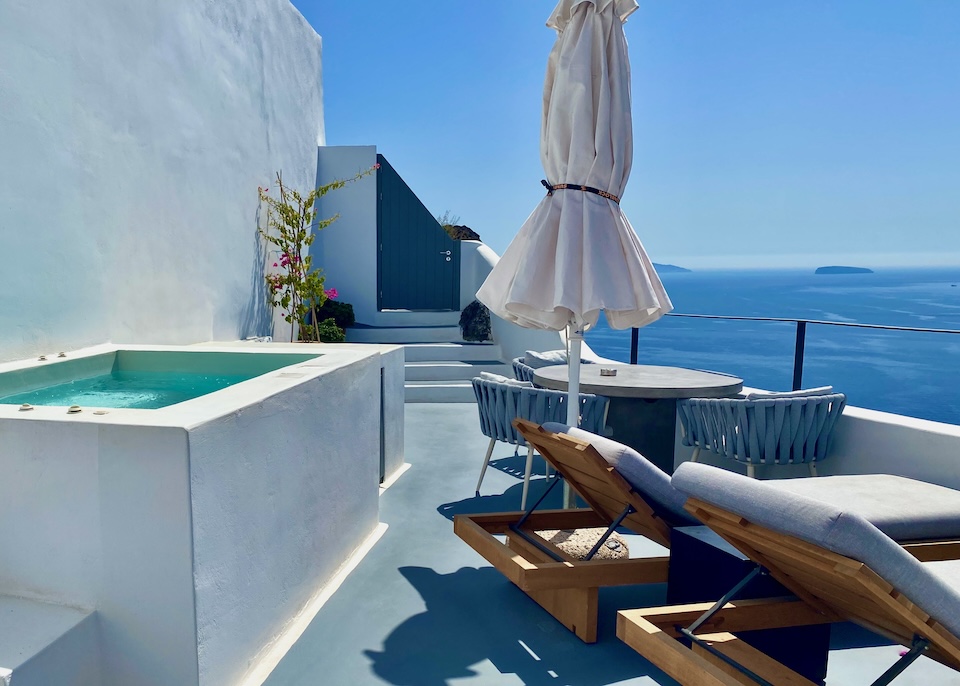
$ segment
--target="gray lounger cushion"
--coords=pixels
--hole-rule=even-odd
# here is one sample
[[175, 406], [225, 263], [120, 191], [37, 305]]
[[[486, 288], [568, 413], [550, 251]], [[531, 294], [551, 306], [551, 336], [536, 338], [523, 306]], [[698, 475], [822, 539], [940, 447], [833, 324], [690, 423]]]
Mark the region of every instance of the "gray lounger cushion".
[[[864, 563], [955, 634], [960, 637], [960, 589], [948, 582], [947, 574], [935, 574], [936, 567], [925, 566], [860, 515], [841, 507], [806, 496], [788, 492], [764, 482], [703, 464], [690, 462], [680, 465], [672, 479], [673, 486], [680, 491], [743, 517], [766, 528], [795, 537]], [[913, 503], [903, 502], [904, 507], [910, 507]]]
[[894, 475], [874, 474], [870, 475], [846, 475], [811, 478], [782, 479], [767, 482], [782, 490], [815, 498], [856, 512], [893, 539], [900, 542], [940, 538], [960, 538], [960, 491]]
[[545, 423], [542, 428], [555, 433], [565, 433], [591, 444], [610, 466], [614, 468], [654, 510], [674, 526], [696, 525], [700, 523], [690, 516], [682, 507], [687, 497], [675, 489], [671, 484], [669, 476], [635, 450], [623, 444], [587, 431], [557, 423]]

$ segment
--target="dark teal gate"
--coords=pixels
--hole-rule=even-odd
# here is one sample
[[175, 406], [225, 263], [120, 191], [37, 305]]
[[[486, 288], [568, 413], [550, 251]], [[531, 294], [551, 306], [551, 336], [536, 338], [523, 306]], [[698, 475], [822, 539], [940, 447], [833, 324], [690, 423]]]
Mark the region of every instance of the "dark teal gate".
[[382, 155], [378, 155], [377, 189], [378, 205], [378, 306], [380, 310], [433, 310], [447, 311], [460, 309], [460, 242], [452, 239]]

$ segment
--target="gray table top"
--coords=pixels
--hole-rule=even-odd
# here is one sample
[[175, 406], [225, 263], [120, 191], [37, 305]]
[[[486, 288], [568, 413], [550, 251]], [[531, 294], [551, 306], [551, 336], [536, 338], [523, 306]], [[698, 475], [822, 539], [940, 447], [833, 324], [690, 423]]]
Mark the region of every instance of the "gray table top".
[[[658, 398], [725, 397], [734, 396], [742, 390], [743, 379], [728, 375], [676, 367], [620, 364], [581, 364], [580, 369], [580, 391], [611, 397], [622, 397], [654, 399]], [[554, 365], [536, 369], [533, 382], [545, 388], [560, 390], [568, 390], [568, 365]], [[600, 376], [600, 369], [617, 369], [617, 376]]]

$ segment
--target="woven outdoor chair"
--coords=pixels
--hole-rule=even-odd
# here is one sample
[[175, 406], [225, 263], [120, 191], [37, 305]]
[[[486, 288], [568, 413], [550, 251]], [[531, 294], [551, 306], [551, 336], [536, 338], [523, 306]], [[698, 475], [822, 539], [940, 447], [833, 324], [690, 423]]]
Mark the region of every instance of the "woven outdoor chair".
[[677, 405], [681, 426], [682, 445], [694, 447], [692, 461], [696, 462], [702, 449], [747, 464], [747, 476], [754, 477], [756, 464], [808, 464], [811, 475], [816, 476], [816, 462], [827, 457], [834, 428], [846, 404], [846, 396], [841, 393], [827, 393], [802, 395], [796, 394], [765, 394], [740, 398], [696, 398], [680, 400]]
[[[525, 356], [513, 358], [512, 363], [514, 375], [517, 380], [533, 382], [533, 378], [536, 370], [541, 367], [567, 363], [567, 359], [565, 351], [549, 351], [546, 353], [537, 353], [529, 350]], [[592, 360], [581, 359], [581, 364], [595, 364]]]
[[[529, 420], [538, 424], [566, 421], [568, 397], [568, 392], [538, 388], [513, 382], [489, 381], [476, 376], [472, 381], [477, 401], [481, 432], [490, 439], [475, 493], [479, 495], [481, 485], [494, 448], [497, 441], [517, 446], [527, 445], [528, 449], [521, 502], [521, 509], [525, 508], [532, 468], [534, 446], [530, 445], [512, 423], [517, 418]], [[600, 434], [605, 430], [609, 399], [603, 396], [580, 393], [580, 422], [583, 429]]]

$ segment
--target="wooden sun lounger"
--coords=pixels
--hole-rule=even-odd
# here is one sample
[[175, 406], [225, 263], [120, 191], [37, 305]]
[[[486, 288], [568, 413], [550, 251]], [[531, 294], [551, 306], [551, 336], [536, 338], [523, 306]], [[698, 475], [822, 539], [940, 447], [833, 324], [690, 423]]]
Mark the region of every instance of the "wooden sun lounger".
[[[668, 548], [671, 528], [589, 444], [568, 435], [550, 432], [531, 422], [518, 419], [513, 423], [527, 440], [563, 477], [591, 509], [543, 511], [530, 514], [515, 512], [454, 516], [454, 532], [585, 643], [591, 643], [597, 640], [598, 587], [666, 582], [669, 557], [582, 561], [573, 558], [537, 534], [537, 530], [609, 527], [615, 522]], [[506, 536], [503, 542], [496, 535]]]
[[[730, 664], [726, 658], [777, 686], [813, 683], [733, 636], [736, 631], [789, 627], [850, 620], [911, 649], [887, 674], [891, 680], [921, 653], [960, 671], [960, 639], [872, 569], [868, 564], [791, 535], [780, 533], [736, 513], [692, 496], [684, 507], [765, 570], [797, 597], [728, 602], [700, 626], [693, 629], [696, 639], [689, 648], [679, 641], [682, 627], [687, 627], [710, 608], [709, 604], [640, 609], [619, 612], [617, 634], [624, 641], [672, 677], [684, 684], [703, 686], [739, 686], [758, 683]], [[853, 538], [876, 546], [882, 560], [891, 559], [914, 578], [931, 573], [916, 561], [956, 560], [956, 543], [901, 546], [917, 559], [912, 561], [893, 541], [863, 519], [855, 516], [858, 535]], [[954, 601], [960, 609], [960, 587]], [[948, 587], [945, 597], [952, 598]]]

